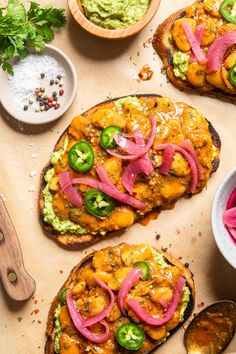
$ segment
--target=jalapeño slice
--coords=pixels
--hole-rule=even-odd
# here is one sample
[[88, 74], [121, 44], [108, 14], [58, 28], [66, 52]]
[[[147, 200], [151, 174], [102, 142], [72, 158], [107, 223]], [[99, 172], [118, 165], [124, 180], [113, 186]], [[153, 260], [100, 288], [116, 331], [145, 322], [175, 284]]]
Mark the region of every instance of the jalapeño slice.
[[115, 207], [115, 203], [113, 199], [107, 195], [102, 192], [101, 190], [97, 189], [91, 189], [86, 192], [84, 200], [85, 206], [87, 210], [89, 213], [98, 217], [104, 217], [108, 215], [114, 208]]
[[222, 16], [229, 22], [235, 24], [236, 24], [236, 0], [224, 0], [220, 7], [220, 11]]
[[118, 126], [112, 125], [110, 126], [109, 126], [104, 129], [103, 130], [101, 134], [100, 141], [101, 146], [105, 149], [111, 149], [115, 147], [117, 145], [115, 140], [114, 138], [115, 134], [119, 134], [123, 131]]
[[131, 350], [138, 350], [142, 345], [144, 341], [145, 337], [145, 335], [143, 329], [133, 323], [124, 323], [118, 330], [116, 334], [116, 337], [119, 344], [126, 349]]
[[90, 144], [85, 141], [81, 141], [72, 146], [69, 152], [69, 162], [71, 166], [71, 167], [80, 172], [85, 172], [91, 169], [94, 163], [94, 153], [90, 145]]
[[66, 293], [68, 289], [69, 288], [66, 288], [62, 290], [60, 294], [60, 299], [63, 304], [66, 304]]
[[149, 279], [150, 271], [149, 265], [144, 261], [139, 261], [134, 264], [135, 269], [136, 268], [137, 268], [141, 269], [142, 273], [142, 277], [141, 275], [142, 280], [147, 280]]
[[233, 84], [232, 85], [236, 86], [236, 64], [230, 69], [228, 77], [229, 81]]

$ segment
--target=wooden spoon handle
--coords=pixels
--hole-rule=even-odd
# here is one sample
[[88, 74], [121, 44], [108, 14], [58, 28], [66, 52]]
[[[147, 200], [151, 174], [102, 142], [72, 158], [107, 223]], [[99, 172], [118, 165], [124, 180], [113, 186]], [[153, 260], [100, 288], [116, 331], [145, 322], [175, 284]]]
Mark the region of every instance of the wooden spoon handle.
[[11, 298], [17, 301], [21, 301], [29, 299], [33, 295], [36, 286], [35, 282], [29, 275], [26, 271], [24, 266], [22, 254], [20, 245], [16, 231], [6, 208], [1, 198], [0, 199], [0, 271], [3, 284], [6, 291]]

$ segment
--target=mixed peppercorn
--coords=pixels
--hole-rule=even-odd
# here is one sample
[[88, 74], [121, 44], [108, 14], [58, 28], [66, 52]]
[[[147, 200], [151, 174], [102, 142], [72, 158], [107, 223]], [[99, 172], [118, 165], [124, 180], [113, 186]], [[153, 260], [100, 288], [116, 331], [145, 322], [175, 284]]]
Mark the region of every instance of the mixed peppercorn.
[[[30, 105], [32, 105], [37, 102], [38, 103], [35, 109], [35, 112], [42, 112], [47, 111], [52, 108], [56, 109], [55, 110], [60, 108], [59, 98], [64, 95], [64, 89], [62, 89], [63, 86], [62, 77], [61, 75], [57, 75], [56, 79], [51, 79], [49, 83], [50, 86], [58, 85], [61, 89], [53, 91], [51, 95], [45, 93], [45, 87], [42, 86], [40, 87], [35, 88], [34, 94], [34, 98], [29, 98], [28, 102], [29, 103], [24, 105], [23, 110], [27, 111]], [[40, 75], [40, 78], [43, 79], [45, 78], [45, 73], [42, 72]]]

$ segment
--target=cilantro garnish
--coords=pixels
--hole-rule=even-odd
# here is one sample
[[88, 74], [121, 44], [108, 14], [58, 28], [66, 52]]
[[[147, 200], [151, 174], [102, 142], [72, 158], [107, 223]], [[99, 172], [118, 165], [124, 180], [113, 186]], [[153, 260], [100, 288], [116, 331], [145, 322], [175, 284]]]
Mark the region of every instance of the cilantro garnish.
[[27, 11], [23, 4], [18, 0], [9, 0], [7, 8], [0, 8], [0, 65], [4, 71], [7, 71], [10, 75], [14, 74], [10, 59], [17, 57], [21, 59], [25, 58], [31, 49], [37, 52], [41, 51], [45, 48], [45, 44], [54, 38], [53, 28], [60, 29], [65, 23], [66, 19], [64, 13], [64, 9], [53, 8], [52, 6], [41, 7], [37, 2], [31, 2], [29, 10]]

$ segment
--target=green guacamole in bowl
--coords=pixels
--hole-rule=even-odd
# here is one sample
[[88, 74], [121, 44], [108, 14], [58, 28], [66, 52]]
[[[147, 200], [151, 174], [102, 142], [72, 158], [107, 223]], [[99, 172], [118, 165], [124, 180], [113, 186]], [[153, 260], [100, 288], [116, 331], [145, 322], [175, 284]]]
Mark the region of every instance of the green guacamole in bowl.
[[85, 16], [92, 22], [96, 25], [108, 29], [121, 29], [126, 28], [134, 24], [140, 20], [149, 8], [150, 0], [80, 0], [84, 11]]

